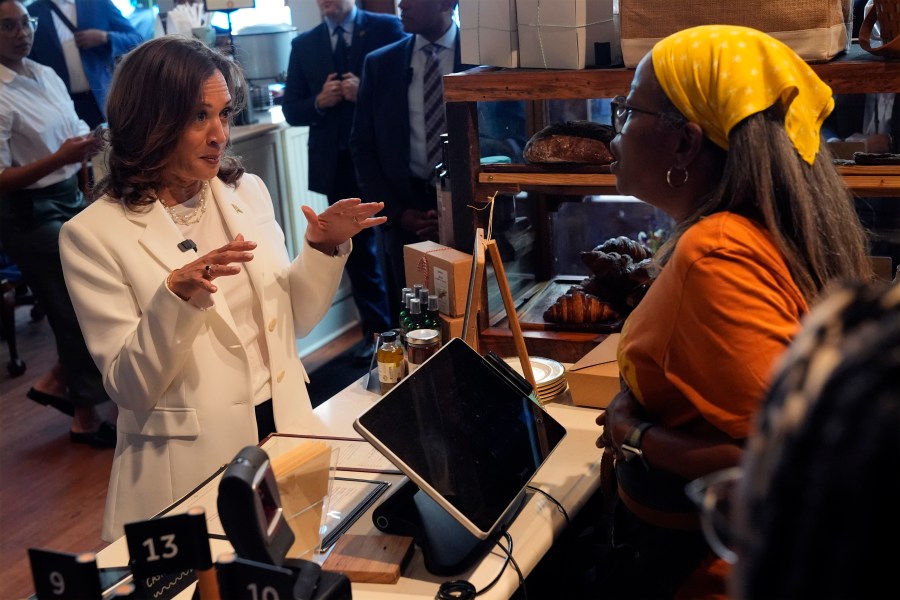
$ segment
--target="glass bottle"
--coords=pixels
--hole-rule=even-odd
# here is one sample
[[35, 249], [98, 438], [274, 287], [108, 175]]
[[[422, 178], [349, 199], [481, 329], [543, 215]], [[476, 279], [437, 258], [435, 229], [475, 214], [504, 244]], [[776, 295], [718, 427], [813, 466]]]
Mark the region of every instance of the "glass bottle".
[[404, 296], [399, 320], [398, 324], [401, 343], [405, 343], [405, 336], [407, 332], [407, 327], [409, 319], [409, 313], [410, 301], [414, 296], [414, 291], [409, 291]]
[[422, 319], [423, 317], [421, 309], [421, 302], [419, 298], [413, 297], [409, 299], [409, 309], [405, 325], [405, 330], [408, 337], [409, 333], [422, 327]]
[[401, 300], [400, 309], [397, 322], [398, 326], [402, 328], [402, 324], [405, 318], [408, 313], [407, 296], [408, 294], [412, 294], [412, 288], [408, 287], [404, 287], [401, 292]]
[[403, 377], [405, 373], [405, 360], [403, 348], [399, 342], [397, 332], [392, 330], [382, 333], [381, 338], [382, 343], [377, 350], [377, 362], [380, 390], [381, 394], [384, 394], [396, 385]]
[[423, 314], [423, 328], [432, 329], [436, 330], [438, 333], [438, 340], [441, 344], [441, 339], [442, 323], [438, 313], [438, 299], [437, 295], [429, 295], [428, 298], [427, 307]]

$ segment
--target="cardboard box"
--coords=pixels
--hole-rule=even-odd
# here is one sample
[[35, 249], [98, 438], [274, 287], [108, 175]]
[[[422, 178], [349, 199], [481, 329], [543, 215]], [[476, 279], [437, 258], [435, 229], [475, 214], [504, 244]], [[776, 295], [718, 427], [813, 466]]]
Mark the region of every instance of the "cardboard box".
[[520, 67], [529, 68], [556, 69], [581, 69], [591, 66], [608, 66], [621, 64], [622, 60], [617, 24], [613, 12], [613, 0], [517, 0], [516, 7], [518, 30]]
[[616, 358], [620, 334], [610, 334], [605, 340], [574, 364], [568, 368], [565, 374], [569, 388], [574, 405], [598, 408], [606, 408], [614, 397], [620, 390], [619, 370]]
[[441, 341], [443, 345], [451, 339], [455, 337], [464, 338], [463, 333], [463, 326], [464, 316], [458, 317], [450, 317], [443, 314], [438, 314], [441, 321], [442, 336]]
[[415, 284], [422, 284], [438, 297], [438, 308], [440, 312], [451, 317], [462, 317], [465, 312], [472, 258], [471, 255], [431, 241], [426, 241], [404, 246], [404, 255], [406, 286], [411, 287]]
[[516, 15], [516, 0], [459, 0], [461, 62], [465, 64], [484, 65], [516, 69], [519, 65], [518, 31]]

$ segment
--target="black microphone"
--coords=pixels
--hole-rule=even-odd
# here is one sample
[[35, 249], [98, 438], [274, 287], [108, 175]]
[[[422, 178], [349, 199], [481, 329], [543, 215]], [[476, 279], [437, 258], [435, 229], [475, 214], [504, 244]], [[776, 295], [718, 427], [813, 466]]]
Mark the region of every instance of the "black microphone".
[[179, 243], [178, 242], [178, 247], [183, 253], [191, 249], [192, 249], [196, 252], [198, 252], [197, 244], [190, 239], [186, 239]]

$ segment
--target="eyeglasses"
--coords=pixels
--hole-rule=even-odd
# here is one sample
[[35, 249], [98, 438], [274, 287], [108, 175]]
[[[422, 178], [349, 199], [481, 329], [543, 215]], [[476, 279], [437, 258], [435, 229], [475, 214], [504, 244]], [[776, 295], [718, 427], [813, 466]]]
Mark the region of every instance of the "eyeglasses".
[[700, 509], [700, 522], [704, 535], [712, 550], [720, 557], [730, 564], [734, 564], [738, 557], [734, 550], [736, 538], [733, 517], [735, 486], [742, 476], [743, 472], [741, 467], [733, 467], [706, 475], [689, 483], [685, 488], [686, 494]]
[[20, 30], [26, 33], [32, 33], [37, 29], [38, 19], [35, 17], [25, 17], [18, 21], [7, 19], [0, 21], [0, 34], [6, 37], [14, 37]]
[[625, 96], [617, 96], [609, 103], [612, 110], [612, 126], [616, 133], [622, 133], [622, 129], [633, 112], [637, 112], [663, 119], [669, 124], [674, 125], [682, 123], [685, 120], [676, 115], [639, 108], [625, 104], [626, 99]]

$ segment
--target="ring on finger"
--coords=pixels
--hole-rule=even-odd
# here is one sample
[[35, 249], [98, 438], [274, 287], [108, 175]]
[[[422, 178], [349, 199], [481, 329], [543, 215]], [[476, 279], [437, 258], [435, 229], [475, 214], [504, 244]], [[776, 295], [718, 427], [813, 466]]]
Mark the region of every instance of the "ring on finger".
[[205, 276], [208, 278], [212, 276], [212, 266], [211, 264], [207, 264], [204, 269], [205, 273]]
[[360, 224], [360, 221], [358, 216], [354, 215], [353, 218], [354, 221], [357, 225]]

